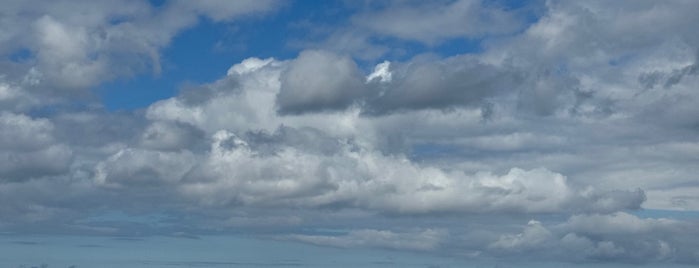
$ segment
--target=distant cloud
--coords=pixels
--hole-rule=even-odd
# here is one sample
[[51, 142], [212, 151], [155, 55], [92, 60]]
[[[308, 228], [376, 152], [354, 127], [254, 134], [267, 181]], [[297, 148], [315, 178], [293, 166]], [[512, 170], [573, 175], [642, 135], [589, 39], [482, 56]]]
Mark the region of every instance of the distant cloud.
[[403, 39], [414, 40], [430, 44], [452, 38], [472, 38], [485, 36], [511, 33], [522, 26], [522, 21], [514, 12], [508, 11], [494, 4], [490, 6], [480, 1], [464, 0], [456, 1], [438, 1], [427, 3], [394, 1], [381, 10], [363, 13], [353, 17], [353, 23], [382, 35], [386, 35]]
[[434, 230], [430, 229], [422, 231], [418, 231], [402, 232], [398, 233], [385, 230], [378, 230], [364, 229], [362, 230], [353, 230], [345, 235], [334, 236], [318, 235], [289, 235], [283, 238], [314, 244], [326, 246], [341, 247], [373, 247], [406, 250], [415, 250], [420, 251], [437, 249], [440, 243], [449, 234], [443, 230]]
[[552, 259], [563, 258], [573, 261], [590, 260], [610, 260], [633, 263], [651, 261], [660, 261], [673, 260], [681, 262], [697, 262], [696, 255], [686, 248], [693, 248], [697, 246], [695, 242], [684, 239], [677, 239], [683, 234], [694, 233], [691, 229], [695, 227], [691, 224], [669, 219], [644, 219], [622, 212], [612, 214], [602, 215], [597, 214], [573, 215], [567, 222], [553, 226], [544, 226], [541, 222], [532, 221], [518, 234], [509, 234], [503, 235], [496, 241], [489, 245], [491, 249], [528, 254], [538, 251]]

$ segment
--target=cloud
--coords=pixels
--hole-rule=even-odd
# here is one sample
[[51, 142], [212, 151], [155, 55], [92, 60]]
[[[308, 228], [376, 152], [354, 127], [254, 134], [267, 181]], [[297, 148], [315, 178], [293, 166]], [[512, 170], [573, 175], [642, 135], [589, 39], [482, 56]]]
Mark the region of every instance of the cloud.
[[481, 107], [489, 98], [494, 97], [505, 91], [516, 87], [517, 75], [507, 70], [483, 63], [477, 59], [466, 56], [438, 60], [425, 58], [418, 58], [406, 63], [391, 64], [390, 69], [391, 81], [370, 82], [370, 88], [374, 86], [377, 96], [370, 96], [364, 109], [367, 114], [377, 115], [407, 110], [444, 109], [456, 107]]
[[556, 225], [547, 226], [537, 221], [531, 221], [523, 229], [521, 233], [515, 234], [505, 234], [489, 245], [495, 255], [507, 252], [522, 254], [539, 254], [551, 259], [566, 259], [573, 261], [599, 260], [635, 263], [640, 263], [672, 260], [678, 262], [696, 262], [696, 256], [692, 251], [687, 249], [696, 247], [696, 242], [680, 238], [685, 234], [693, 233], [696, 223], [685, 222], [667, 219], [646, 219], [622, 212], [603, 215], [595, 214], [587, 214], [573, 215], [566, 222]]
[[[344, 9], [356, 12], [336, 16], [331, 23], [327, 21], [315, 21], [312, 17], [296, 23], [296, 28], [307, 28], [308, 33], [302, 37], [293, 37], [292, 46], [307, 49], [317, 49], [328, 50], [351, 56], [362, 61], [374, 62], [389, 58], [406, 58], [417, 47], [425, 46], [429, 48], [434, 48], [452, 42], [471, 41], [477, 44], [484, 38], [512, 36], [526, 27], [526, 17], [536, 15], [528, 8], [511, 8], [499, 1], [461, 0], [445, 0], [426, 3], [415, 1], [383, 1], [345, 2]], [[471, 50], [469, 45], [460, 49]]]
[[179, 124], [175, 122], [167, 122], [157, 121], [151, 123], [143, 132], [141, 136], [141, 146], [145, 148], [159, 150], [177, 150], [181, 149], [192, 148], [204, 138], [203, 134], [200, 130], [185, 124]]
[[440, 243], [448, 234], [446, 231], [429, 229], [421, 231], [396, 232], [385, 230], [361, 229], [363, 230], [353, 230], [344, 235], [333, 236], [323, 235], [305, 235], [295, 234], [286, 236], [282, 238], [318, 245], [348, 248], [358, 247], [383, 248], [402, 250], [413, 250], [418, 251], [433, 250], [439, 247]]
[[484, 63], [473, 57], [461, 56], [445, 59], [436, 59], [429, 57], [418, 57], [406, 63], [398, 63], [384, 62], [377, 66], [381, 72], [382, 77], [390, 77], [390, 79], [368, 79], [364, 80], [356, 65], [351, 59], [328, 52], [312, 50], [303, 52], [287, 68], [281, 78], [281, 88], [276, 100], [280, 114], [295, 114], [339, 110], [344, 110], [354, 105], [359, 107], [366, 115], [379, 115], [410, 110], [436, 109], [441, 110], [457, 107], [480, 107], [490, 98], [517, 87], [518, 73]]
[[279, 112], [283, 114], [296, 113], [301, 113], [309, 111], [316, 111], [345, 109], [355, 102], [359, 97], [366, 94], [362, 76], [353, 60], [347, 57], [343, 57], [323, 51], [304, 51], [292, 62], [287, 70], [281, 76], [282, 86], [276, 99]]
[[67, 90], [84, 89], [115, 78], [140, 73], [149, 67], [156, 74], [160, 69], [160, 50], [168, 45], [173, 36], [182, 30], [197, 23], [199, 17], [203, 16], [218, 21], [228, 21], [244, 15], [263, 13], [274, 8], [274, 1], [237, 1], [231, 4], [224, 1], [200, 1], [193, 3], [186, 1], [175, 1], [167, 2], [161, 7], [154, 7], [146, 1], [133, 0], [123, 4], [82, 1], [79, 5], [69, 1], [57, 1], [39, 4], [29, 1], [11, 1], [3, 12], [8, 19], [4, 20], [0, 28], [7, 30], [0, 41], [3, 47], [0, 51], [0, 55], [11, 55], [20, 51], [26, 51], [29, 58], [21, 62], [11, 62], [12, 68], [22, 70], [13, 77], [13, 81], [24, 81], [24, 86], [31, 88], [39, 88], [54, 93], [59, 90]]
[[101, 184], [107, 187], [137, 187], [158, 186], [163, 184], [180, 178], [190, 169], [196, 157], [185, 151], [181, 153], [173, 152], [165, 152], [125, 149], [127, 150], [121, 150], [100, 163], [95, 168], [95, 175], [94, 179], [96, 183]]
[[21, 181], [44, 176], [61, 174], [68, 171], [72, 156], [72, 150], [68, 147], [55, 141], [53, 134], [53, 125], [50, 121], [43, 119], [33, 119], [25, 115], [3, 112], [0, 116], [0, 126], [3, 130], [0, 135], [0, 181]]
[[489, 245], [491, 248], [507, 250], [525, 250], [534, 248], [543, 247], [546, 242], [551, 239], [552, 235], [550, 231], [545, 228], [539, 221], [531, 220], [520, 234], [512, 235], [503, 235], [496, 241]]
[[33, 119], [25, 115], [5, 112], [0, 115], [0, 127], [2, 127], [3, 131], [0, 135], [0, 148], [7, 150], [38, 149], [54, 142], [52, 135], [53, 128], [53, 124], [49, 121], [45, 119]]
[[[317, 111], [299, 115], [279, 115], [274, 112], [285, 84], [268, 83], [287, 74], [284, 69], [289, 64], [268, 60], [251, 59], [233, 67], [228, 77], [235, 77], [237, 84], [233, 89], [225, 91], [210, 101], [188, 104], [175, 98], [154, 104], [148, 112], [148, 118], [190, 124], [203, 130], [211, 135], [211, 147], [205, 160], [187, 175], [190, 183], [181, 187], [185, 194], [206, 204], [267, 206], [288, 205], [300, 207], [338, 207], [367, 209], [386, 213], [501, 212], [505, 211], [531, 213], [570, 211], [612, 212], [617, 210], [638, 208], [645, 200], [644, 191], [602, 191], [570, 185], [564, 176], [545, 169], [507, 169], [503, 175], [476, 171], [474, 175], [413, 163], [402, 154], [384, 155], [367, 131], [381, 131], [385, 119], [357, 115], [356, 106], [332, 113]], [[230, 114], [232, 108], [245, 117], [208, 117], [207, 114]], [[327, 128], [325, 122], [345, 121], [349, 128]], [[425, 125], [446, 115], [435, 112], [435, 118], [426, 117]], [[398, 129], [405, 129], [404, 124], [411, 121], [394, 121]], [[498, 146], [484, 143], [483, 150], [490, 150]], [[198, 183], [196, 178], [207, 178]], [[380, 80], [369, 80], [374, 84]]]
[[431, 44], [453, 38], [471, 38], [486, 35], [492, 35], [512, 33], [520, 27], [521, 23], [514, 13], [493, 5], [487, 5], [480, 1], [460, 0], [458, 1], [441, 1], [429, 3], [403, 2], [395, 1], [380, 10], [362, 13], [353, 17], [352, 22], [360, 27], [364, 27], [380, 35], [384, 35]]
[[633, 215], [621, 212], [618, 212], [610, 215], [576, 215], [571, 217], [568, 221], [565, 226], [576, 231], [576, 232], [594, 235], [595, 234], [628, 234], [651, 233], [674, 227], [680, 227], [681, 223], [675, 220], [665, 219], [641, 219]]
[[176, 9], [191, 10], [195, 11], [212, 19], [218, 21], [223, 21], [230, 20], [242, 15], [268, 12], [276, 6], [280, 4], [277, 0], [266, 0], [260, 1], [246, 0], [233, 2], [222, 0], [205, 0], [203, 1], [174, 1], [173, 5]]
[[[490, 212], [549, 213], [569, 211], [591, 211], [604, 212], [638, 208], [645, 199], [643, 191], [629, 192], [624, 191], [604, 192], [591, 189], [577, 189], [567, 183], [565, 177], [542, 168], [528, 171], [515, 168], [501, 176], [485, 172], [469, 176], [465, 174], [416, 165], [404, 157], [386, 156], [362, 148], [350, 141], [334, 140], [315, 130], [296, 130], [288, 127], [280, 130], [273, 136], [262, 133], [249, 133], [250, 142], [229, 131], [218, 131], [211, 137], [211, 147], [202, 159], [190, 152], [168, 152], [122, 149], [96, 166], [96, 182], [109, 186], [161, 185], [175, 187], [185, 196], [208, 206], [238, 206], [315, 208], [330, 207], [368, 210], [392, 214], [471, 213]], [[312, 143], [322, 146], [313, 148]]]

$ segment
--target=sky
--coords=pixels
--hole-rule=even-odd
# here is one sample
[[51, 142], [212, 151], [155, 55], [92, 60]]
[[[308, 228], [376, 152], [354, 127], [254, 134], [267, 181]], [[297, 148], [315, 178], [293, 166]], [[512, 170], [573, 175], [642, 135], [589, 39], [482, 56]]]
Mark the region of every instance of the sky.
[[355, 1], [247, 0], [156, 1], [4, 0], [0, 9], [0, 267], [251, 267], [274, 266], [331, 267], [691, 267], [699, 264], [699, 37], [699, 1], [602, 1], [416, 0]]

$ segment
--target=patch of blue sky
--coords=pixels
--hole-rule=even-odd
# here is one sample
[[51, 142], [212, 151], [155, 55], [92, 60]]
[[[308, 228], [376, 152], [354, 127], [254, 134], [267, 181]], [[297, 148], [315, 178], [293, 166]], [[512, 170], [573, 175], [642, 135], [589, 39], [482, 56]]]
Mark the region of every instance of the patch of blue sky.
[[159, 74], [151, 73], [141, 74], [134, 77], [124, 78], [104, 84], [98, 91], [103, 103], [108, 110], [119, 110], [141, 108], [146, 107], [156, 101], [174, 96], [177, 92], [179, 87], [186, 83], [203, 83], [211, 81], [223, 76], [232, 62], [239, 61], [243, 57], [233, 51], [217, 49], [217, 44], [222, 43], [221, 38], [230, 35], [233, 30], [231, 26], [204, 20], [199, 25], [180, 34], [173, 40], [171, 46], [163, 50], [161, 57], [162, 70]]
[[230, 22], [216, 22], [202, 18], [198, 25], [184, 31], [176, 36], [168, 47], [161, 52], [161, 74], [146, 73], [124, 78], [104, 84], [97, 91], [105, 107], [111, 111], [144, 108], [156, 101], [174, 96], [180, 87], [187, 83], [196, 84], [211, 82], [225, 75], [229, 67], [249, 57], [286, 59], [294, 57], [300, 49], [289, 46], [288, 42], [292, 36], [306, 36], [310, 29], [295, 26], [305, 20], [322, 21], [329, 26], [333, 26], [343, 19], [347, 18], [350, 14], [342, 12], [342, 2], [330, 1], [317, 2], [299, 1], [285, 5], [269, 16], [253, 16]]
[[[339, 1], [294, 1], [287, 3], [269, 15], [261, 16], [251, 16], [231, 22], [216, 22], [202, 18], [198, 25], [182, 32], [173, 39], [170, 45], [161, 52], [161, 72], [157, 74], [151, 72], [123, 78], [103, 84], [97, 91], [105, 107], [111, 111], [137, 109], [146, 107], [154, 102], [174, 96], [183, 85], [207, 83], [224, 76], [229, 67], [249, 57], [287, 59], [295, 57], [306, 46], [293, 44], [320, 42], [333, 30], [350, 24], [350, 18], [361, 7]], [[359, 62], [360, 68], [370, 71], [376, 63], [384, 60], [397, 61], [404, 61], [420, 54], [434, 54], [442, 57], [481, 52], [483, 37], [475, 38], [453, 38], [434, 44], [425, 44], [413, 41], [406, 41], [388, 37], [374, 37], [371, 41], [391, 48], [392, 52], [379, 59]], [[511, 9], [523, 9], [517, 1], [499, 1], [495, 1]], [[18, 53], [17, 59], [25, 58], [24, 53]], [[151, 1], [156, 7], [163, 1]], [[536, 19], [532, 19], [527, 23], [533, 23]]]
[[30, 49], [26, 48], [24, 48], [16, 50], [9, 54], [8, 58], [13, 62], [17, 63], [21, 63], [30, 60], [34, 58], [34, 54], [33, 53]]

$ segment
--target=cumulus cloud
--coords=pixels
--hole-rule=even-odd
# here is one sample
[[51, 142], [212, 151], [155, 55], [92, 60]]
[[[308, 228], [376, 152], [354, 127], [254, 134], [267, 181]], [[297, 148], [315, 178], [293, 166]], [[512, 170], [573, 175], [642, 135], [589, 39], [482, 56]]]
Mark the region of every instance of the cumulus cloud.
[[53, 134], [53, 125], [50, 121], [43, 119], [33, 119], [25, 115], [3, 112], [0, 116], [0, 158], [0, 181], [21, 181], [44, 176], [61, 174], [68, 171], [72, 156], [72, 150], [68, 147], [55, 141]]
[[0, 115], [0, 125], [4, 131], [0, 135], [0, 148], [7, 150], [10, 149], [37, 149], [49, 145], [54, 142], [52, 135], [53, 128], [53, 124], [49, 121], [45, 119], [33, 119], [25, 115], [5, 112]]
[[320, 154], [285, 145], [265, 153], [252, 149], [249, 143], [231, 132], [216, 132], [207, 162], [189, 174], [191, 184], [183, 186], [183, 192], [207, 203], [315, 207], [335, 206], [340, 207], [355, 207], [393, 213], [485, 212], [490, 211], [537, 212], [554, 212], [572, 210], [614, 211], [620, 209], [638, 207], [644, 199], [642, 192], [627, 194], [635, 197], [625, 199], [626, 192], [610, 193], [583, 193], [567, 184], [563, 176], [543, 169], [528, 171], [514, 169], [504, 176], [485, 173], [470, 176], [412, 164], [406, 159], [398, 157], [385, 157], [373, 152], [355, 149], [355, 145], [338, 142], [338, 151], [329, 155]]
[[141, 146], [145, 148], [159, 150], [176, 150], [192, 148], [194, 147], [204, 139], [203, 133], [198, 129], [185, 124], [179, 124], [175, 122], [169, 122], [157, 121], [151, 123], [143, 132], [141, 135]]
[[353, 60], [347, 57], [343, 57], [324, 51], [303, 51], [290, 65], [282, 77], [282, 86], [276, 99], [280, 113], [302, 113], [308, 111], [316, 111], [345, 109], [361, 96], [366, 94], [362, 76]]
[[623, 212], [619, 212], [611, 214], [583, 214], [571, 216], [566, 222], [559, 224], [545, 225], [537, 221], [531, 221], [524, 227], [520, 233], [502, 235], [488, 246], [496, 256], [505, 252], [516, 252], [524, 255], [538, 252], [547, 258], [558, 259], [562, 258], [573, 261], [596, 260], [609, 260], [632, 263], [662, 261], [695, 262], [697, 257], [690, 248], [696, 247], [696, 242], [680, 238], [684, 235], [693, 234], [696, 223], [661, 218], [657, 219], [642, 218]]
[[374, 73], [367, 75], [366, 81], [362, 81], [362, 75], [352, 60], [326, 51], [303, 51], [286, 69], [281, 78], [281, 88], [276, 99], [278, 111], [283, 114], [294, 114], [332, 110], [344, 110], [353, 105], [358, 106], [364, 114], [379, 115], [409, 110], [435, 109], [440, 110], [458, 107], [479, 107], [486, 103], [489, 98], [495, 97], [506, 91], [515, 89], [520, 75], [515, 71], [481, 62], [477, 58], [465, 56], [442, 59], [428, 57], [418, 57], [406, 63], [397, 63], [385, 62], [377, 65]]
[[369, 84], [374, 87], [376, 96], [369, 97], [365, 109], [367, 114], [382, 114], [405, 110], [442, 109], [457, 107], [479, 107], [486, 102], [489, 98], [497, 96], [504, 91], [516, 88], [517, 74], [509, 70], [484, 63], [475, 58], [464, 56], [439, 60], [424, 58], [417, 58], [408, 63], [400, 64], [392, 64], [386, 74], [391, 76], [390, 81], [380, 81]]
[[121, 150], [96, 166], [94, 181], [107, 187], [125, 187], [123, 186], [134, 187], [157, 186], [172, 180], [177, 181], [190, 169], [195, 157], [189, 153], [164, 152], [126, 149], [127, 150]]
[[[176, 98], [157, 103], [149, 111], [149, 118], [190, 124], [211, 133], [212, 141], [207, 159], [187, 175], [189, 184], [182, 188], [184, 193], [207, 204], [289, 205], [301, 207], [325, 207], [329, 206], [367, 209], [388, 213], [417, 213], [505, 211], [533, 213], [565, 211], [587, 211], [612, 212], [617, 210], [638, 208], [645, 200], [644, 191], [601, 191], [569, 184], [564, 176], [545, 169], [512, 169], [502, 175], [485, 172], [471, 174], [418, 165], [401, 155], [384, 155], [371, 139], [362, 136], [362, 121], [373, 121], [373, 117], [365, 117], [348, 108], [336, 114], [315, 113], [302, 116], [279, 115], [271, 113], [278, 104], [279, 92], [284, 91], [284, 83], [260, 83], [268, 80], [256, 76], [283, 77], [285, 65], [272, 64], [276, 61], [251, 59], [233, 67], [229, 74], [239, 80], [236, 88], [220, 95], [212, 102], [188, 104]], [[236, 106], [240, 114], [248, 114], [245, 118], [208, 118], [205, 114], [218, 113]], [[343, 117], [352, 127], [346, 130], [328, 129], [322, 120], [336, 120]], [[256, 103], [258, 110], [247, 106], [250, 102]], [[302, 120], [306, 116], [320, 121]], [[288, 126], [274, 128], [275, 124], [284, 124]], [[240, 77], [243, 73], [248, 74], [251, 78]], [[207, 178], [198, 183], [196, 178]]]
[[514, 250], [518, 251], [542, 247], [546, 246], [545, 243], [552, 238], [551, 232], [542, 225], [540, 221], [531, 220], [523, 230], [521, 233], [514, 235], [511, 234], [503, 235], [496, 241], [489, 245], [491, 248], [507, 250]]
[[39, 4], [31, 1], [11, 1], [4, 6], [3, 13], [7, 17], [0, 26], [4, 33], [0, 40], [3, 48], [0, 55], [9, 55], [25, 50], [29, 58], [20, 63], [8, 61], [12, 68], [24, 71], [19, 73], [13, 71], [16, 81], [22, 81], [27, 88], [39, 87], [50, 92], [58, 90], [84, 89], [104, 81], [141, 72], [148, 67], [156, 73], [160, 71], [160, 50], [168, 45], [173, 36], [183, 29], [195, 24], [200, 15], [218, 21], [226, 21], [248, 14], [257, 14], [274, 9], [273, 1], [237, 1], [231, 4], [224, 1], [198, 1], [194, 3], [187, 1], [175, 1], [167, 2], [161, 7], [154, 7], [146, 1], [133, 0], [126, 3], [114, 3], [82, 1], [78, 4], [70, 1], [57, 1]]

